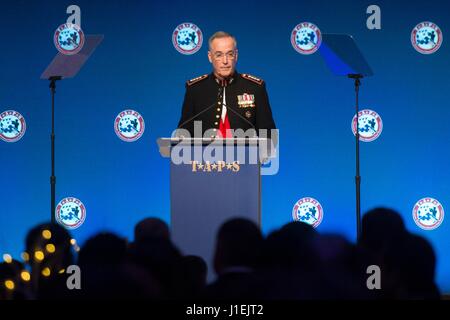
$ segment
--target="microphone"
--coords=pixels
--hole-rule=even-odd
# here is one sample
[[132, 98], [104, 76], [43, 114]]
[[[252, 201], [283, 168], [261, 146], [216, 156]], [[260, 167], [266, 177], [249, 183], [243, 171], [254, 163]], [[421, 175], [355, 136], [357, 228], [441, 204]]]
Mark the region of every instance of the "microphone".
[[[257, 130], [255, 126], [252, 122], [249, 121], [240, 114], [233, 108], [227, 105], [223, 105], [227, 108], [227, 110], [229, 109], [230, 110], [239, 117], [246, 122], [251, 125], [251, 126], [255, 131], [256, 134]], [[257, 133], [256, 136], [258, 136]]]
[[[225, 104], [222, 106], [227, 108], [227, 110], [229, 109], [239, 117], [249, 124], [251, 125], [251, 126], [255, 131], [256, 134], [256, 130], [257, 131], [255, 126], [249, 121], [241, 115], [233, 108], [230, 107], [226, 104]], [[225, 86], [224, 82], [222, 82], [220, 94], [219, 99], [222, 100], [222, 98]], [[257, 133], [256, 136], [258, 136]]]
[[[225, 104], [222, 106], [227, 108], [227, 110], [229, 109], [235, 114], [246, 122], [251, 125], [251, 126], [255, 131], [256, 133], [256, 127], [249, 121], [241, 115], [233, 108], [230, 107], [226, 104]], [[220, 98], [222, 101], [222, 97], [225, 85], [223, 81], [222, 83], [221, 88], [221, 94]]]
[[[179, 129], [183, 128], [184, 126], [199, 116], [207, 111], [213, 107], [217, 105], [217, 101], [215, 102], [204, 109], [188, 119], [179, 125], [178, 128]], [[218, 98], [220, 98], [223, 94], [223, 88], [224, 88], [223, 86], [219, 88], [218, 94]]]

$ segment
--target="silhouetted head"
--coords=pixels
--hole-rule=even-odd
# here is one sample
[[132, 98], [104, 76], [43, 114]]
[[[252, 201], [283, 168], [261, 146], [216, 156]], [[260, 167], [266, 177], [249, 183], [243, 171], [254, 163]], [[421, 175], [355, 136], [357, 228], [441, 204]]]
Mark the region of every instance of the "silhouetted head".
[[220, 228], [217, 235], [214, 262], [215, 269], [218, 274], [222, 273], [225, 269], [233, 267], [241, 267], [254, 269], [258, 266], [263, 242], [263, 237], [259, 229], [254, 222], [247, 219], [239, 218], [234, 218], [224, 223]]
[[291, 222], [280, 229], [271, 233], [267, 238], [266, 243], [266, 263], [270, 266], [293, 267], [298, 267], [306, 269], [314, 269], [319, 263], [319, 256], [317, 250], [316, 250], [318, 235], [317, 231], [310, 225], [302, 222]]
[[351, 258], [355, 253], [355, 248], [344, 236], [336, 234], [323, 234], [318, 238], [317, 245], [318, 253], [321, 259], [324, 263], [339, 264], [347, 264]]
[[157, 296], [159, 291], [159, 284], [157, 280], [142, 267], [129, 262], [127, 258], [127, 252], [128, 248], [126, 239], [109, 232], [102, 232], [88, 239], [80, 249], [78, 263], [82, 273], [82, 290], [76, 293], [80, 294], [80, 298], [87, 299], [114, 299], [149, 298]]
[[177, 271], [175, 275], [175, 280], [177, 289], [176, 296], [178, 298], [192, 298], [199, 294], [206, 286], [207, 278], [207, 270], [208, 270], [206, 262], [202, 258], [198, 256], [189, 255], [181, 258], [179, 263], [177, 267]]
[[26, 251], [29, 256], [28, 262], [31, 267], [31, 279], [30, 283], [33, 293], [37, 299], [44, 299], [49, 298], [62, 297], [67, 289], [65, 282], [65, 269], [70, 265], [72, 265], [74, 260], [70, 234], [66, 229], [58, 224], [46, 223], [32, 228], [28, 233], [26, 237]]
[[0, 263], [0, 301], [5, 300], [23, 300], [29, 298], [29, 273], [22, 275], [22, 272], [26, 272], [24, 265], [20, 262], [16, 260], [12, 260], [6, 262]]
[[418, 284], [434, 282], [436, 265], [436, 257], [433, 248], [428, 240], [418, 235], [411, 234], [407, 234], [402, 240], [392, 243], [387, 251], [385, 262], [390, 271], [394, 271], [398, 277], [411, 284], [417, 283]]
[[73, 264], [73, 254], [72, 250], [71, 237], [68, 231], [63, 227], [58, 224], [47, 223], [41, 224], [31, 229], [26, 236], [26, 251], [31, 259], [29, 260], [31, 267], [35, 264], [46, 265], [52, 269], [56, 267], [59, 268], [63, 268], [69, 265]]
[[80, 266], [91, 265], [109, 265], [107, 266], [118, 265], [125, 261], [127, 249], [127, 244], [126, 240], [112, 233], [106, 232], [102, 232], [88, 239], [82, 247], [79, 253], [78, 262]]
[[179, 264], [180, 264], [181, 254], [177, 247], [168, 239], [160, 238], [145, 238], [143, 240], [131, 243], [128, 249], [128, 260], [133, 263], [144, 268], [161, 283], [162, 289], [166, 295], [172, 295], [176, 287], [174, 275], [178, 270]]
[[147, 238], [163, 238], [169, 240], [170, 238], [170, 233], [168, 225], [162, 220], [158, 218], [146, 218], [137, 223], [134, 229], [134, 238], [136, 242], [142, 241]]
[[407, 232], [402, 218], [399, 213], [391, 209], [383, 208], [377, 208], [367, 212], [362, 219], [362, 231], [360, 243], [363, 247], [375, 253], [382, 253], [389, 244], [402, 238]]

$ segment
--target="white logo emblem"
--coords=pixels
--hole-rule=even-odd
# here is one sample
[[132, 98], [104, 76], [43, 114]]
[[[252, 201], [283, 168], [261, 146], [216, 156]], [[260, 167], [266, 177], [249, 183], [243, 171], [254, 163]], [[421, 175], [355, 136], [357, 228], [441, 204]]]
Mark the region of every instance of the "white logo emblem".
[[[358, 113], [358, 118], [359, 122], [358, 125], [358, 129], [360, 137], [359, 140], [365, 142], [370, 142], [375, 140], [379, 137], [382, 132], [383, 127], [383, 123], [381, 117], [374, 111], [369, 109], [365, 109]], [[352, 120], [352, 131], [355, 136], [356, 134], [356, 114]]]
[[428, 197], [420, 200], [415, 204], [412, 213], [414, 221], [416, 225], [425, 230], [431, 230], [435, 229], [439, 227], [443, 221], [444, 217], [444, 208], [438, 200]]
[[26, 129], [26, 124], [25, 120], [22, 115], [18, 112], [13, 110], [8, 110], [0, 113], [0, 139], [7, 142], [15, 142], [21, 139], [25, 133]]
[[122, 140], [126, 142], [133, 142], [137, 140], [141, 137], [144, 132], [145, 128], [145, 123], [143, 118], [137, 111], [131, 110], [123, 110], [116, 118], [114, 124], [114, 129], [117, 136]]
[[294, 221], [298, 221], [303, 222], [309, 224], [315, 228], [319, 226], [322, 221], [323, 217], [323, 210], [321, 204], [315, 199], [310, 197], [306, 197], [301, 199], [296, 202], [293, 208], [292, 214]]
[[86, 209], [82, 202], [78, 198], [68, 197], [61, 200], [56, 207], [55, 214], [56, 221], [61, 225], [69, 229], [75, 229], [79, 227], [84, 223], [86, 216]]
[[439, 49], [441, 45], [443, 40], [443, 36], [442, 32], [439, 27], [435, 24], [431, 22], [422, 22], [417, 25], [411, 32], [411, 41], [414, 49], [420, 53], [425, 54], [431, 54], [435, 52]]
[[174, 46], [177, 51], [181, 53], [186, 55], [190, 55], [195, 53], [201, 48], [203, 40], [203, 36], [201, 31], [195, 24], [189, 23], [183, 23], [178, 26], [175, 29], [172, 36], [172, 41]]
[[319, 48], [321, 44], [322, 40], [321, 32], [318, 27], [311, 23], [308, 22], [304, 22], [297, 25], [293, 30], [291, 34], [291, 43], [294, 49], [301, 54], [305, 55], [309, 55], [315, 53]]
[[54, 43], [56, 47], [59, 52], [65, 55], [73, 55], [77, 53], [81, 50], [83, 46], [85, 41], [85, 37], [83, 32], [79, 26], [71, 23], [67, 23], [62, 25], [55, 31], [54, 38]]

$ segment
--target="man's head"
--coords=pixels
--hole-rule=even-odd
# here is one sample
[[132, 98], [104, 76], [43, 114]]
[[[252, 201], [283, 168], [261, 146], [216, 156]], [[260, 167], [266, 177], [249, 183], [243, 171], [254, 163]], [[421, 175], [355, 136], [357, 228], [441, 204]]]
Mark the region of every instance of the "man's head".
[[142, 220], [135, 225], [134, 232], [134, 238], [136, 242], [141, 242], [149, 238], [153, 238], [170, 240], [170, 233], [168, 225], [162, 220], [158, 218], [153, 217], [149, 217]]
[[218, 78], [223, 79], [233, 75], [238, 57], [237, 45], [236, 40], [231, 34], [221, 31], [219, 31], [212, 35], [209, 40], [209, 44], [208, 59], [212, 63], [213, 67], [214, 73]]

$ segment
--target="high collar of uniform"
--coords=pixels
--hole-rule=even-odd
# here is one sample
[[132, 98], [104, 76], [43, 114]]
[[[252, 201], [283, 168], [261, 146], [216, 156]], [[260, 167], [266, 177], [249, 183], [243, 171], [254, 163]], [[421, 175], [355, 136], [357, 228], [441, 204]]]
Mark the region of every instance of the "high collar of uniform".
[[226, 87], [233, 83], [237, 77], [237, 72], [234, 72], [234, 74], [224, 79], [220, 79], [214, 75], [214, 73], [213, 72], [213, 77], [217, 84], [222, 87]]

